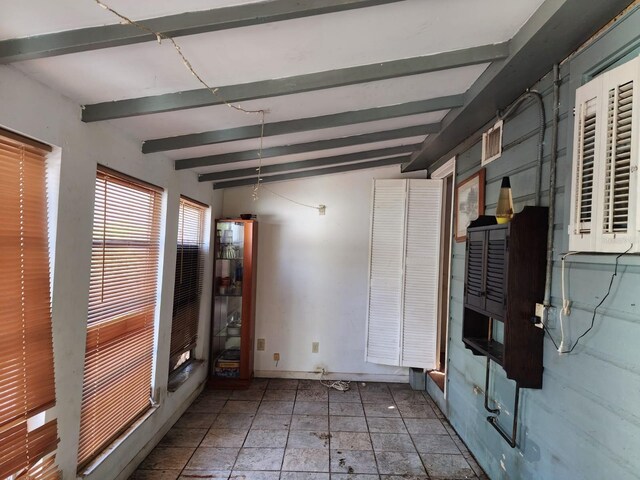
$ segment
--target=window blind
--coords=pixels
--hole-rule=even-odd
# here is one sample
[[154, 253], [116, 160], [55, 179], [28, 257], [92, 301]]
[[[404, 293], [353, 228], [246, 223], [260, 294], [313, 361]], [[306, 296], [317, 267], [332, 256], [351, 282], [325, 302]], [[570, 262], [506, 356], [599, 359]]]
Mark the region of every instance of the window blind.
[[206, 206], [182, 197], [180, 202], [175, 283], [171, 340], [170, 352], [172, 368], [178, 365], [178, 359], [184, 353], [196, 347], [197, 335], [203, 272], [204, 248], [204, 230]]
[[0, 130], [0, 237], [0, 479], [13, 475], [19, 478], [42, 479], [59, 478], [53, 455], [58, 442], [56, 420], [35, 422], [35, 416], [54, 406], [55, 393], [50, 305], [50, 292], [45, 155], [51, 148]]
[[161, 209], [161, 189], [119, 174], [103, 167], [99, 167], [96, 180], [88, 319], [78, 460], [79, 468], [83, 467], [149, 408], [153, 355], [154, 321], [156, 305]]

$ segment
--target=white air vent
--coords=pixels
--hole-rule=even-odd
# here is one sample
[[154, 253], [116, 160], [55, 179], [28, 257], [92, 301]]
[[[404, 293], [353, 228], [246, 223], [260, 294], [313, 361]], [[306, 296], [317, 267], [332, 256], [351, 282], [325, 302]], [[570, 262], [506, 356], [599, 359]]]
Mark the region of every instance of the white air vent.
[[576, 91], [572, 199], [569, 249], [581, 251], [614, 252], [626, 251], [633, 242], [632, 252], [640, 252], [640, 218], [638, 183], [640, 110], [638, 104], [640, 81], [640, 57], [631, 61], [596, 78]]
[[502, 152], [502, 132], [503, 122], [501, 119], [491, 128], [483, 134], [482, 149], [482, 166], [483, 166], [500, 157]]

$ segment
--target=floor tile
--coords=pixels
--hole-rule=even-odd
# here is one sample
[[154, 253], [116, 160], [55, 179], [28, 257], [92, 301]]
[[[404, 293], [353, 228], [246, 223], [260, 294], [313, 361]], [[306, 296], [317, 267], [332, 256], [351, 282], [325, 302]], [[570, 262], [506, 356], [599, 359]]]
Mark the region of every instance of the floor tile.
[[286, 430], [265, 430], [251, 429], [248, 434], [243, 447], [285, 448], [289, 431]]
[[375, 457], [373, 451], [353, 450], [331, 450], [330, 454], [331, 458], [331, 472], [340, 473], [370, 473], [377, 474], [378, 472]]
[[373, 449], [377, 452], [391, 451], [402, 452], [416, 452], [416, 449], [409, 434], [385, 433], [371, 433], [371, 440], [373, 445]]
[[331, 479], [334, 480], [373, 480], [380, 479], [380, 476], [376, 474], [331, 474]]
[[399, 412], [403, 418], [437, 418], [437, 417], [433, 409], [427, 404], [398, 404], [397, 406]]
[[386, 402], [392, 403], [394, 402], [393, 398], [390, 392], [366, 391], [360, 391], [360, 396], [363, 403], [388, 403]]
[[460, 452], [454, 441], [453, 441], [449, 435], [412, 434], [412, 438], [419, 453], [425, 453], [454, 454], [459, 454]]
[[421, 454], [422, 459], [429, 475], [432, 478], [446, 478], [447, 480], [475, 478], [475, 473], [469, 465], [462, 455], [428, 454]]
[[270, 401], [291, 401], [291, 402], [295, 401], [296, 395], [296, 390], [279, 390], [273, 389], [271, 390], [269, 389], [264, 392], [263, 400]]
[[239, 453], [234, 469], [239, 470], [275, 470], [279, 471], [281, 469], [284, 452], [284, 448], [242, 448]]
[[137, 470], [130, 478], [129, 476], [129, 480], [176, 480], [180, 474], [181, 470], [177, 470]]
[[427, 402], [426, 398], [423, 396], [421, 391], [403, 390], [392, 390], [392, 395], [396, 403], [403, 404], [426, 404]]
[[404, 475], [381, 475], [381, 480], [429, 480], [429, 477], [426, 475], [412, 475], [406, 474]]
[[310, 401], [296, 401], [293, 413], [297, 415], [327, 415], [329, 406], [326, 401], [322, 402]]
[[333, 403], [361, 403], [361, 399], [359, 391], [358, 392], [357, 388], [347, 391], [338, 391], [333, 389], [329, 391], [329, 401]]
[[364, 411], [363, 407], [361, 403], [340, 403], [332, 402], [329, 406], [329, 415], [348, 416], [364, 416]]
[[289, 415], [293, 413], [294, 402], [280, 401], [262, 401], [259, 407], [258, 412], [260, 414], [276, 414]]
[[234, 470], [228, 480], [278, 480], [280, 477], [280, 471], [269, 471], [265, 472], [255, 471], [236, 471]]
[[185, 466], [196, 449], [191, 447], [155, 447], [139, 466], [140, 470], [180, 470]]
[[182, 471], [179, 480], [194, 480], [206, 478], [208, 480], [213, 480], [211, 479], [219, 480], [228, 479], [231, 473], [230, 471], [212, 470], [208, 469], [194, 470], [190, 470], [186, 469]]
[[214, 413], [202, 413], [188, 412], [183, 414], [173, 427], [180, 428], [201, 428], [208, 429], [212, 424], [218, 415]]
[[248, 388], [250, 390], [264, 390], [268, 387], [269, 380], [268, 378], [254, 378]]
[[286, 448], [282, 471], [309, 472], [329, 472], [329, 449], [312, 449]]
[[247, 433], [246, 429], [215, 429], [213, 428], [208, 431], [203, 440], [201, 446], [206, 447], [226, 447], [224, 448], [242, 447]]
[[250, 401], [261, 401], [263, 398], [264, 390], [256, 389], [251, 390], [238, 390], [234, 391], [230, 398], [231, 400]]
[[432, 434], [433, 435], [448, 434], [441, 422], [437, 419], [425, 419], [405, 418], [404, 421], [409, 432], [413, 434], [416, 433]]
[[372, 446], [369, 434], [368, 433], [346, 432], [333, 432], [331, 436], [331, 442], [330, 444], [332, 449], [341, 450], [372, 450]]
[[294, 379], [271, 379], [268, 384], [267, 389], [290, 390], [297, 390], [298, 380]]
[[211, 428], [218, 429], [247, 429], [251, 426], [255, 416], [251, 414], [219, 414], [213, 423]]
[[318, 380], [304, 379], [299, 381], [298, 386], [298, 390], [327, 390], [329, 389]]
[[206, 428], [195, 429], [188, 428], [184, 429], [175, 427], [170, 429], [167, 433], [161, 440], [158, 445], [160, 446], [181, 447], [197, 447], [204, 437], [207, 431]]
[[262, 414], [258, 414], [255, 418], [251, 427], [252, 429], [265, 430], [288, 430], [291, 424], [291, 415]]
[[328, 416], [306, 415], [293, 415], [291, 422], [291, 430], [321, 431], [328, 430]]
[[404, 422], [401, 418], [383, 418], [375, 417], [373, 418], [367, 418], [367, 422], [369, 427], [369, 431], [373, 433], [407, 433], [407, 429]]
[[380, 474], [392, 474], [399, 475], [414, 474], [423, 475], [426, 473], [419, 456], [417, 453], [397, 452], [378, 452], [375, 454], [377, 459], [378, 469]]
[[329, 448], [329, 441], [330, 437], [328, 432], [324, 431], [290, 431], [287, 443], [287, 448]]
[[184, 469], [189, 470], [231, 470], [234, 464], [239, 451], [239, 448], [198, 447]]
[[219, 413], [222, 409], [225, 403], [226, 403], [226, 399], [219, 399], [214, 397], [208, 396], [201, 396], [191, 405], [187, 411], [193, 413]]
[[379, 382], [359, 382], [357, 384], [360, 392], [377, 392], [390, 393], [389, 389], [388, 384]]
[[221, 413], [236, 413], [255, 414], [257, 410], [260, 403], [259, 401], [250, 401], [232, 400], [228, 400], [223, 408]]
[[324, 402], [328, 401], [328, 390], [317, 390], [298, 390], [296, 398], [296, 401], [307, 401], [320, 402], [324, 401]]
[[330, 432], [344, 431], [351, 432], [368, 432], [367, 422], [364, 416], [360, 417], [340, 416], [330, 416]]
[[398, 410], [396, 405], [392, 402], [378, 403], [363, 403], [364, 410], [367, 417], [400, 417], [400, 414]]
[[281, 472], [280, 480], [330, 480], [329, 473], [325, 473], [299, 472], [285, 472]]

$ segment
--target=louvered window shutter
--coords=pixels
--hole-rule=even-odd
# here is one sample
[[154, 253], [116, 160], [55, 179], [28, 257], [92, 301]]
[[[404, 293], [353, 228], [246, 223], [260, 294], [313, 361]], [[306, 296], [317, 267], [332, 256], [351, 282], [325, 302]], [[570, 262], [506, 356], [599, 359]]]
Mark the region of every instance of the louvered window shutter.
[[594, 188], [597, 183], [599, 170], [596, 160], [600, 145], [599, 134], [601, 127], [599, 100], [601, 81], [595, 81], [583, 87], [576, 93], [576, 102], [574, 154], [573, 203], [571, 217], [573, 250], [589, 250], [595, 247], [595, 236], [593, 232], [593, 219], [596, 214], [596, 194]]
[[572, 203], [569, 249], [578, 251], [623, 252], [632, 246], [631, 253], [640, 252], [640, 216], [638, 184], [640, 110], [637, 105], [640, 94], [640, 56], [623, 65], [602, 74], [576, 90], [576, 117], [575, 122]]
[[366, 361], [376, 363], [391, 365], [400, 365], [400, 342], [402, 311], [402, 297], [405, 219], [406, 184], [404, 180], [385, 180], [374, 180], [372, 219], [370, 246], [369, 298], [366, 352]]
[[49, 419], [51, 408], [55, 406], [55, 392], [51, 317], [45, 157], [52, 148], [0, 129], [0, 258], [0, 478], [54, 479], [59, 477], [54, 456], [58, 441], [56, 418]]
[[96, 179], [88, 320], [80, 426], [79, 469], [88, 463], [150, 407], [150, 396], [153, 355], [161, 217], [162, 189], [99, 166]]
[[405, 249], [404, 296], [401, 359], [401, 366], [435, 369], [436, 365], [439, 270], [440, 262], [440, 233], [442, 202], [442, 180], [418, 180], [412, 179], [408, 181], [408, 192]]
[[637, 105], [640, 62], [636, 60], [603, 74], [603, 108], [606, 108], [606, 133], [604, 145], [604, 166], [601, 203], [602, 213], [601, 222], [602, 234], [599, 238], [598, 250], [615, 252], [635, 241], [638, 220], [632, 207], [637, 209], [638, 195], [637, 173], [638, 163], [638, 110]]

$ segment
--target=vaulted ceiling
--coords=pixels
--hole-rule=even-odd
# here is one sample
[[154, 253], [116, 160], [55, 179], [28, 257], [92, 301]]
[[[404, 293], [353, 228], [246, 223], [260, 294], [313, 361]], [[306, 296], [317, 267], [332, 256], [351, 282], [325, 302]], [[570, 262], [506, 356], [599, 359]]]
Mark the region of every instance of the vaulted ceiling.
[[[217, 189], [255, 183], [257, 166], [261, 163], [264, 182], [402, 163], [405, 170], [423, 169], [434, 163], [551, 68], [629, 3], [629, 0], [590, 2], [571, 0], [276, 0], [258, 2], [251, 0], [104, 0], [110, 7], [154, 31], [173, 37], [197, 73], [218, 92], [211, 93], [188, 71], [168, 39], [159, 44], [154, 35], [135, 26], [120, 24], [118, 18], [92, 0], [34, 0], [19, 2], [3, 2], [0, 23], [0, 63], [8, 63], [80, 104], [85, 122], [109, 122], [139, 140], [144, 153], [162, 152], [175, 162], [175, 169], [191, 169]], [[266, 110], [264, 132], [259, 114], [248, 114], [229, 107], [225, 101], [249, 110]]]

